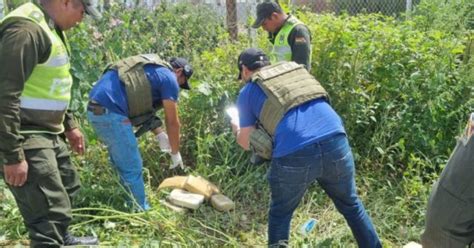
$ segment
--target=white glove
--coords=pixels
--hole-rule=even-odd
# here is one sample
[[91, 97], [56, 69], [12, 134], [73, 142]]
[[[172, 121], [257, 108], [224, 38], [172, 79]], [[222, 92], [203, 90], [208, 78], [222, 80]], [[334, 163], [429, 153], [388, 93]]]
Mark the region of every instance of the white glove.
[[161, 151], [166, 153], [170, 153], [171, 151], [171, 149], [169, 141], [168, 136], [165, 132], [162, 132], [158, 134], [157, 133], [156, 138], [157, 140]]
[[184, 166], [180, 152], [178, 152], [175, 154], [170, 153], [172, 162], [169, 168], [169, 169], [173, 169], [177, 167], [177, 166], [181, 166], [179, 167], [184, 170]]

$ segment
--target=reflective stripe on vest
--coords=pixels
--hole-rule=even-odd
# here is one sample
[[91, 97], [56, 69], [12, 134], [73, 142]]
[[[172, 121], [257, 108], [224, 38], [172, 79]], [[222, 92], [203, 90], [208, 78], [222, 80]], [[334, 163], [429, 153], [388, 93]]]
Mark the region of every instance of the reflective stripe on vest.
[[42, 99], [26, 97], [20, 97], [21, 103], [21, 108], [27, 109], [46, 110], [60, 111], [64, 110], [68, 106], [67, 102], [62, 101], [58, 100], [54, 100]]
[[291, 61], [292, 57], [292, 53], [290, 44], [288, 43], [288, 39], [290, 34], [294, 27], [298, 25], [303, 23], [296, 18], [297, 17], [290, 16], [284, 24], [280, 30], [275, 38], [270, 55], [270, 61], [274, 64], [281, 61]]
[[291, 109], [308, 101], [320, 98], [328, 98], [327, 92], [320, 84], [303, 66], [293, 62], [280, 62], [276, 64], [264, 67], [252, 76], [252, 81], [257, 83], [262, 89], [268, 98], [263, 105], [259, 118], [260, 122], [268, 133], [273, 137], [276, 127], [285, 114]]
[[20, 98], [21, 101], [20, 106], [21, 109], [20, 114], [22, 123], [20, 133], [33, 133], [37, 132], [60, 133], [64, 131], [63, 122], [65, 113], [70, 100], [70, 92], [72, 84], [72, 78], [70, 74], [70, 66], [67, 48], [55, 30], [49, 27], [40, 8], [30, 2], [22, 5], [7, 15], [2, 21], [12, 17], [19, 17], [27, 19], [39, 25], [43, 31], [47, 34], [52, 44], [50, 55], [46, 62], [36, 65], [27, 81], [25, 83], [24, 89]]
[[144, 70], [144, 65], [151, 64], [157, 65], [169, 68], [171, 71], [172, 69], [170, 64], [163, 60], [157, 54], [143, 54], [126, 58], [108, 66], [107, 69], [114, 69], [118, 71], [119, 77], [122, 83], [125, 85], [129, 110], [129, 116], [133, 124], [136, 126], [147, 120], [147, 116], [154, 115], [155, 110], [153, 108], [151, 85]]

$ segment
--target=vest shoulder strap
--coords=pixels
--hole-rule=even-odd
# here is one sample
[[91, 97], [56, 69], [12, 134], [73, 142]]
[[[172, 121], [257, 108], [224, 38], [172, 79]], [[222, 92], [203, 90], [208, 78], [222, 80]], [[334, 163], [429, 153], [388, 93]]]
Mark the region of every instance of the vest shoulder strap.
[[267, 97], [260, 114], [259, 119], [266, 131], [273, 135], [277, 125], [286, 113], [291, 109], [308, 101], [323, 97], [328, 98], [327, 92], [320, 84], [304, 67], [293, 62], [281, 62], [274, 65], [263, 68], [253, 76], [253, 81], [257, 83], [263, 90]]
[[33, 10], [29, 15], [30, 18], [35, 20], [35, 21], [39, 23], [40, 22], [44, 20], [44, 16], [42, 12], [38, 10]]
[[295, 26], [299, 24], [303, 24], [303, 22], [302, 22], [294, 16], [291, 16], [287, 21], [287, 23], [291, 25], [291, 26]]
[[132, 56], [107, 66], [105, 70], [112, 69], [117, 70], [121, 81], [125, 86], [126, 90], [129, 108], [129, 117], [132, 118], [140, 116], [154, 112], [152, 99], [151, 86], [144, 70], [144, 65], [151, 64], [163, 66], [172, 69], [171, 65], [167, 62], [163, 60], [156, 54], [142, 54], [140, 55]]
[[289, 62], [282, 61], [272, 65], [267, 66], [263, 68], [252, 76], [252, 80], [255, 82], [263, 82], [292, 71], [296, 70], [300, 68], [304, 68], [303, 66], [298, 64], [294, 62], [293, 61]]

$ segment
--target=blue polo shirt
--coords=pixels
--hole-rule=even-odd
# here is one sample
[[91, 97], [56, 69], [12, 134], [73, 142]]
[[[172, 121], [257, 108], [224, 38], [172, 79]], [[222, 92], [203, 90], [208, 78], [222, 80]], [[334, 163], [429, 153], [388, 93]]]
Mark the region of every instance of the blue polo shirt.
[[[93, 87], [89, 95], [89, 99], [94, 100], [102, 106], [115, 113], [126, 116], [129, 116], [128, 102], [125, 86], [124, 84], [120, 82], [119, 76], [117, 70], [109, 70], [102, 75], [102, 76], [99, 80]], [[161, 104], [162, 100], [170, 100], [178, 102], [179, 88], [175, 73], [168, 69], [168, 68], [150, 64], [143, 66], [147, 77], [151, 84], [152, 94], [152, 99], [154, 107]]]
[[[305, 103], [289, 110], [278, 124], [275, 131], [273, 152], [272, 157], [276, 158], [285, 156], [302, 148], [307, 145], [323, 140], [336, 134], [345, 133], [342, 120], [325, 99], [320, 98]], [[257, 83], [248, 82], [240, 91], [237, 101], [237, 107], [239, 111], [240, 127], [250, 127], [256, 124], [264, 103], [267, 98], [264, 92]]]

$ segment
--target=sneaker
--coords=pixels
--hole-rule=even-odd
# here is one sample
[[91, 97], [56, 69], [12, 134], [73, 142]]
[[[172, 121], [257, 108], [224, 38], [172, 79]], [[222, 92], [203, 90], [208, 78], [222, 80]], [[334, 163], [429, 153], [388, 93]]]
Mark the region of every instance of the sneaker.
[[71, 233], [66, 233], [66, 234], [64, 238], [64, 244], [65, 246], [78, 245], [98, 245], [99, 243], [98, 238], [93, 236], [80, 237], [76, 237], [70, 234]]

